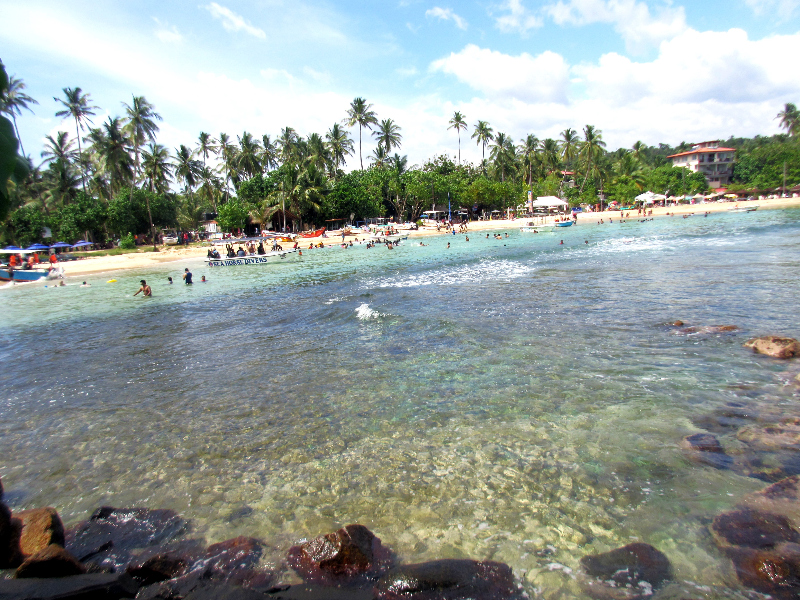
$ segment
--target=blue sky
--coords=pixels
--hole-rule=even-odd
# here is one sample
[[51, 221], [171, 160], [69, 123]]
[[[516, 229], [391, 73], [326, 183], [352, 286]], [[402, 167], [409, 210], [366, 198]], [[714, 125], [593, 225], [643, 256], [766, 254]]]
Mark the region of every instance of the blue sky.
[[[600, 128], [610, 150], [641, 140], [650, 145], [777, 133], [776, 115], [785, 102], [800, 102], [800, 0], [652, 0], [505, 0], [489, 1], [397, 0], [390, 2], [327, 2], [316, 0], [226, 0], [190, 2], [0, 0], [0, 56], [9, 71], [26, 81], [27, 92], [41, 103], [18, 120], [26, 151], [38, 159], [46, 135], [75, 127], [54, 117], [62, 87], [81, 87], [100, 108], [95, 123], [120, 114], [132, 95], [144, 95], [164, 118], [158, 140], [167, 146], [194, 145], [199, 131], [275, 135], [289, 125], [302, 134], [323, 133], [342, 119], [352, 98], [365, 96], [381, 118], [391, 118], [402, 127], [403, 147], [413, 165], [438, 153], [457, 153], [456, 133], [446, 127], [455, 110], [464, 113], [471, 128], [462, 135], [462, 158], [478, 162], [481, 150], [468, 138], [478, 118], [519, 141], [528, 133], [553, 138], [569, 126], [579, 131], [588, 123]], [[376, 146], [369, 134], [364, 139], [364, 156]]]

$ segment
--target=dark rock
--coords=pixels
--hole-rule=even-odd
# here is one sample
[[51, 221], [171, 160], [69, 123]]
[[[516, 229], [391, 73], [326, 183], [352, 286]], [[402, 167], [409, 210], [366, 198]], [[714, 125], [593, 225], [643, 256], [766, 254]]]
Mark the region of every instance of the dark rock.
[[733, 461], [725, 452], [718, 440], [713, 434], [707, 433], [698, 433], [685, 437], [682, 441], [680, 445], [687, 457], [694, 462], [701, 464], [705, 464], [720, 469], [725, 469], [729, 468]]
[[60, 545], [52, 544], [26, 558], [18, 568], [15, 574], [16, 578], [54, 578], [67, 577], [86, 573], [86, 569], [67, 551]]
[[673, 323], [673, 326], [677, 327], [681, 327], [684, 326], [684, 322], [680, 320], [678, 320]]
[[747, 548], [735, 548], [727, 551], [732, 560], [737, 577], [742, 584], [757, 591], [770, 595], [781, 600], [796, 600], [800, 595], [800, 546], [796, 544], [781, 544], [770, 550]]
[[491, 561], [480, 562], [472, 560], [446, 559], [417, 564], [405, 565], [393, 569], [379, 580], [375, 588], [375, 598], [379, 600], [457, 600], [461, 599], [490, 600], [514, 597], [516, 593], [511, 568], [505, 564]]
[[788, 338], [776, 336], [765, 336], [748, 340], [743, 347], [752, 348], [754, 352], [781, 359], [787, 359], [800, 356], [800, 342], [792, 338]]
[[101, 567], [117, 571], [122, 570], [130, 561], [134, 550], [165, 543], [174, 538], [185, 530], [186, 522], [173, 511], [165, 509], [126, 508], [122, 509], [103, 507], [95, 512], [88, 521], [79, 524], [67, 530], [65, 547], [84, 563], [93, 563]]
[[51, 507], [46, 507], [21, 511], [13, 514], [13, 518], [21, 521], [20, 548], [24, 556], [30, 556], [53, 544], [64, 546], [65, 537], [63, 524], [56, 510]]
[[242, 536], [211, 545], [207, 548], [203, 562], [207, 567], [219, 572], [229, 572], [239, 569], [248, 569], [254, 567], [259, 561], [263, 551], [263, 547], [260, 541], [254, 538]]
[[137, 596], [137, 600], [269, 600], [270, 596], [264, 593], [223, 582], [213, 580], [200, 577], [191, 577], [167, 581], [146, 587], [141, 589]]
[[392, 559], [390, 551], [381, 545], [381, 541], [364, 526], [352, 523], [335, 532], [321, 536], [299, 546], [295, 546], [290, 549], [287, 558], [288, 564], [307, 582], [326, 585], [337, 584], [349, 585], [380, 577], [391, 565]]
[[38, 579], [0, 580], [0, 600], [116, 600], [120, 598], [134, 598], [138, 590], [138, 586], [129, 576], [117, 574], [87, 574], [62, 578]]
[[790, 475], [780, 457], [773, 453], [755, 452], [748, 452], [736, 456], [731, 467], [733, 471], [740, 475], [757, 479], [767, 482], [776, 482], [781, 480]]
[[643, 543], [635, 543], [601, 554], [584, 556], [580, 561], [582, 569], [581, 586], [588, 595], [601, 600], [634, 600], [651, 596], [654, 590], [672, 577], [670, 563], [667, 557], [651, 545]]
[[176, 554], [172, 554], [168, 552], [160, 552], [143, 556], [139, 556], [127, 565], [126, 572], [143, 585], [149, 585], [177, 577], [184, 574], [189, 564], [186, 559]]
[[4, 504], [0, 503], [0, 569], [15, 568], [21, 563], [22, 558], [19, 546], [19, 540], [21, 524], [18, 520], [12, 518], [12, 514], [9, 508]]
[[737, 438], [755, 450], [766, 451], [772, 451], [785, 450], [796, 451], [800, 450], [800, 419], [793, 417], [782, 419], [778, 422], [759, 427], [753, 426], [742, 428], [737, 434]]
[[709, 334], [728, 333], [738, 331], [738, 327], [734, 325], [720, 325], [716, 326], [696, 326], [681, 328], [678, 333], [689, 334]]
[[800, 532], [800, 476], [795, 475], [783, 479], [758, 492], [753, 493], [744, 497], [740, 504], [743, 507], [753, 510], [780, 516], [786, 518], [794, 531]]
[[0, 499], [2, 499], [3, 495], [3, 489], [2, 480], [0, 477]]
[[721, 548], [725, 549], [735, 546], [740, 546], [758, 549], [771, 548], [783, 542], [800, 543], [800, 534], [792, 528], [790, 521], [785, 516], [777, 515], [748, 508], [744, 508], [723, 513], [715, 517], [711, 527], [715, 540]]
[[344, 588], [340, 588], [328, 586], [320, 586], [309, 584], [302, 585], [282, 586], [273, 588], [265, 592], [270, 600], [374, 600], [373, 590], [371, 588], [365, 589], [360, 589], [348, 587]]

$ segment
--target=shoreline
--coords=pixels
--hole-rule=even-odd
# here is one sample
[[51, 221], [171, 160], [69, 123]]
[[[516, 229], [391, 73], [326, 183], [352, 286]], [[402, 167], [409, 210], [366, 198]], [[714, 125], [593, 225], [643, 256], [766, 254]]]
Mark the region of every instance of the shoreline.
[[[111, 272], [151, 268], [166, 263], [206, 257], [207, 246], [185, 248], [173, 246], [161, 248], [158, 253], [135, 253], [113, 256], [88, 257], [80, 260], [61, 263], [65, 270], [65, 278], [75, 278]], [[646, 218], [692, 215], [700, 215], [710, 213], [726, 212], [736, 207], [758, 206], [760, 210], [781, 209], [800, 206], [800, 197], [789, 198], [682, 205], [666, 207], [652, 207], [653, 213]], [[534, 218], [502, 219], [487, 221], [469, 221], [469, 231], [504, 230], [517, 228], [530, 221], [537, 224], [550, 222], [552, 218]], [[612, 221], [620, 218], [620, 211], [607, 211], [578, 213], [577, 224], [596, 224], [600, 219]], [[450, 235], [431, 227], [413, 231], [402, 230], [410, 235], [408, 239], [438, 235]], [[324, 242], [326, 246], [335, 246], [341, 243], [339, 236], [334, 236], [327, 238], [312, 238]], [[627, 211], [631, 219], [645, 218], [632, 211]], [[345, 238], [349, 240], [363, 239], [364, 236], [355, 235]]]

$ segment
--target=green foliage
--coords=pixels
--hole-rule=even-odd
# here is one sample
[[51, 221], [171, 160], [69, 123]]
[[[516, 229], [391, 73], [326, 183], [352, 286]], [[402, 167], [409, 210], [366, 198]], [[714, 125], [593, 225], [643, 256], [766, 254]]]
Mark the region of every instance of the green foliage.
[[134, 189], [132, 196], [129, 188], [122, 188], [108, 204], [108, 218], [107, 222], [109, 229], [119, 235], [123, 232], [148, 233], [150, 229], [146, 201], [149, 198], [153, 221], [156, 228], [173, 227], [177, 224], [177, 198], [171, 194], [158, 194], [140, 189]]
[[771, 190], [783, 186], [784, 163], [786, 167], [786, 175], [788, 187], [800, 182], [800, 144], [795, 140], [785, 139], [785, 135], [783, 140], [777, 139], [765, 144], [755, 147], [748, 153], [740, 151], [737, 155], [737, 161], [734, 166], [733, 182], [762, 190]]
[[662, 166], [654, 169], [647, 174], [645, 178], [645, 189], [662, 194], [669, 190], [669, 195], [677, 195], [703, 193], [708, 190], [708, 185], [704, 175], [698, 172], [694, 173], [689, 170], [682, 167]]
[[371, 171], [354, 171], [341, 176], [323, 202], [321, 213], [322, 219], [349, 218], [350, 213], [356, 215], [356, 219], [374, 218], [384, 214], [380, 194], [382, 187], [378, 177]]
[[50, 219], [40, 210], [36, 206], [29, 205], [18, 209], [13, 212], [10, 218], [11, 228], [13, 232], [13, 240], [22, 247], [38, 242], [42, 242], [42, 232], [44, 228], [50, 226]]
[[244, 228], [249, 214], [248, 207], [238, 198], [232, 198], [227, 202], [219, 206], [217, 221], [223, 231], [230, 232], [236, 229]]
[[74, 201], [64, 206], [58, 210], [53, 221], [56, 230], [52, 232], [56, 238], [63, 241], [76, 241], [82, 238], [89, 232], [89, 237], [96, 240], [104, 238], [103, 230], [108, 214], [107, 208], [103, 203], [83, 192], [78, 192]]
[[[16, 138], [13, 125], [7, 118], [0, 116], [0, 221], [6, 216], [10, 207], [10, 197], [8, 187], [8, 181], [19, 182], [23, 180], [28, 173], [28, 166], [26, 161], [18, 154], [19, 142]], [[0, 61], [0, 100], [4, 97], [8, 90], [9, 80], [4, 65]]]
[[127, 250], [135, 249], [136, 247], [135, 241], [134, 237], [132, 233], [128, 232], [126, 235], [121, 238], [119, 244], [119, 248]]

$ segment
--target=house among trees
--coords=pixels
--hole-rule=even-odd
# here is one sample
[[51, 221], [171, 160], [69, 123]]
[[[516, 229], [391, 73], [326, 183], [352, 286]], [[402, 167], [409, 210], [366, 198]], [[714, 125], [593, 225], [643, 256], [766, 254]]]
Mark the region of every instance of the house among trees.
[[703, 173], [710, 187], [715, 188], [725, 187], [730, 183], [733, 172], [733, 165], [736, 151], [734, 148], [720, 147], [718, 140], [695, 144], [690, 151], [680, 153], [668, 156], [674, 167], [683, 167], [695, 172]]

